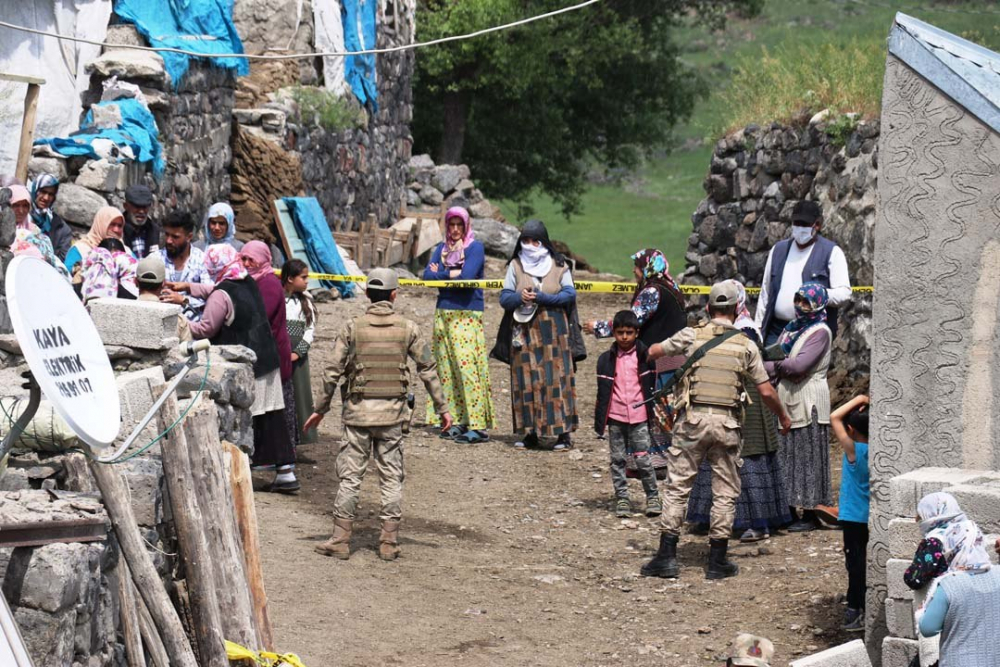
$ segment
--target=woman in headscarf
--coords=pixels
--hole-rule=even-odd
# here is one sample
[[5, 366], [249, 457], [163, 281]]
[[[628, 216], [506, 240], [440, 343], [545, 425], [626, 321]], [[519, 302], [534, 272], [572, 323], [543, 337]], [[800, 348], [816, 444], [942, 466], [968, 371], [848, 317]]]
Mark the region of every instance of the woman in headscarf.
[[779, 361], [766, 363], [770, 375], [778, 380], [778, 394], [792, 421], [792, 428], [788, 434], [780, 437], [779, 459], [788, 501], [794, 519], [796, 506], [803, 509], [802, 516], [788, 527], [790, 532], [807, 532], [821, 526], [814, 510], [818, 505], [830, 505], [831, 489], [829, 445], [830, 397], [827, 376], [831, 355], [832, 334], [826, 323], [828, 295], [825, 287], [818, 283], [805, 283], [797, 290], [794, 300], [796, 318], [785, 327], [777, 342], [786, 358]]
[[575, 316], [576, 293], [568, 263], [553, 247], [544, 224], [536, 219], [525, 223], [508, 266], [499, 303], [506, 310], [492, 355], [511, 365], [511, 393], [514, 433], [522, 436], [515, 447], [540, 448], [542, 437], [556, 438], [552, 450], [563, 451], [572, 448], [570, 435], [578, 426], [574, 362], [586, 357], [578, 350], [582, 344]]
[[[791, 518], [778, 453], [780, 441], [774, 418], [764, 405], [755, 386], [747, 383], [744, 387], [750, 401], [746, 408], [742, 425], [743, 443], [741, 453], [743, 464], [740, 468], [741, 492], [736, 505], [736, 516], [733, 527], [734, 532], [741, 534], [740, 541], [753, 542], [767, 538], [770, 533], [791, 522]], [[703, 526], [707, 534], [713, 495], [711, 466], [703, 461], [688, 503], [687, 521]], [[736, 320], [733, 324], [762, 348], [760, 332], [746, 306], [746, 292], [744, 286], [736, 280], [730, 280], [738, 292]]]
[[[277, 475], [269, 490], [284, 493], [296, 493], [300, 487], [294, 475], [295, 454], [286, 420], [283, 393], [281, 352], [275, 338], [265, 302], [256, 280], [249, 276], [241, 258], [233, 247], [227, 244], [214, 244], [206, 250], [205, 266], [215, 284], [189, 283], [171, 283], [171, 289], [188, 292], [206, 300], [202, 320], [189, 322], [194, 339], [208, 338], [214, 345], [243, 345], [254, 351], [257, 357], [253, 367], [255, 378], [255, 400], [250, 410], [253, 417], [254, 441], [253, 466], [276, 466]], [[279, 294], [282, 318], [282, 329], [286, 346], [285, 355], [289, 357], [287, 332], [284, 328], [284, 298]]]
[[942, 536], [944, 556], [949, 570], [932, 582], [925, 604], [918, 613], [919, 632], [924, 638], [940, 635], [939, 667], [994, 667], [1000, 664], [1000, 608], [997, 601], [1000, 596], [1000, 568], [992, 566], [982, 532], [972, 520], [952, 522]]
[[223, 243], [230, 245], [238, 251], [243, 249], [244, 243], [235, 238], [235, 214], [229, 203], [217, 202], [210, 207], [203, 220], [203, 237], [193, 245], [204, 251], [210, 245]]
[[59, 185], [59, 179], [49, 173], [40, 173], [30, 184], [30, 193], [33, 206], [31, 216], [34, 222], [44, 234], [48, 236], [51, 241], [56, 255], [61, 261], [65, 260], [73, 240], [71, 230], [65, 221], [52, 209], [57, 196]]
[[265, 310], [278, 351], [284, 404], [286, 429], [291, 447], [291, 459], [278, 461], [278, 458], [287, 459], [286, 451], [264, 451], [253, 456], [255, 465], [276, 464], [278, 473], [275, 484], [275, 490], [298, 490], [299, 485], [294, 472], [295, 450], [299, 440], [299, 426], [295, 408], [291, 343], [288, 335], [284, 288], [271, 266], [272, 258], [270, 250], [266, 244], [260, 241], [252, 241], [244, 245], [239, 255], [245, 269], [256, 282], [264, 304]]
[[66, 269], [55, 255], [50, 238], [44, 234], [32, 220], [30, 216], [31, 204], [30, 193], [23, 185], [13, 184], [7, 187], [11, 194], [9, 204], [15, 218], [15, 235], [14, 240], [10, 247], [10, 251], [15, 255], [26, 255], [36, 257], [45, 261], [58, 270], [63, 275], [68, 277]]
[[[492, 402], [487, 351], [483, 326], [484, 297], [482, 289], [464, 289], [440, 288], [434, 319], [433, 346], [440, 380], [455, 424], [440, 436], [469, 444], [488, 440], [487, 430], [494, 427], [494, 411]], [[445, 214], [446, 239], [434, 249], [423, 275], [424, 280], [478, 280], [484, 277], [485, 251], [481, 242], [475, 240], [468, 211], [460, 205], [449, 209]], [[426, 420], [428, 424], [439, 425], [439, 417], [428, 401]]]
[[84, 303], [97, 298], [115, 298], [136, 299], [138, 295], [138, 288], [136, 281], [137, 260], [125, 247], [121, 240], [110, 238], [105, 240], [87, 256], [83, 263], [83, 280], [81, 293]]
[[117, 208], [106, 206], [98, 210], [89, 231], [72, 245], [65, 258], [65, 268], [73, 275], [76, 267], [82, 263], [93, 249], [98, 247], [102, 241], [108, 238], [121, 239], [125, 223], [123, 214]]
[[[687, 326], [684, 296], [669, 273], [669, 265], [663, 253], [655, 249], [642, 249], [631, 256], [636, 287], [632, 297], [631, 307], [640, 322], [639, 338], [647, 347], [665, 340]], [[671, 441], [671, 434], [665, 431], [654, 421], [650, 433], [651, 445], [649, 453], [651, 463], [663, 478], [666, 468], [666, 451]], [[656, 360], [657, 386], [662, 386], [684, 362], [685, 357], [662, 357]], [[584, 324], [584, 330], [600, 338], [612, 337], [611, 320], [597, 320]], [[626, 467], [628, 476], [638, 475], [630, 456]]]

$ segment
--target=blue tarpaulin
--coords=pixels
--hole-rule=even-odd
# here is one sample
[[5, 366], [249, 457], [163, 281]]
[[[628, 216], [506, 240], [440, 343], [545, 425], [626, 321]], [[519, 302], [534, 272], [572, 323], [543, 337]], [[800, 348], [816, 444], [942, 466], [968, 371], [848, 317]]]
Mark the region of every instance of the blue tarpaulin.
[[[287, 204], [297, 230], [305, 248], [309, 266], [316, 272], [338, 275], [347, 275], [347, 270], [331, 232], [324, 213], [317, 200], [312, 197], [287, 197], [282, 200]], [[345, 297], [353, 295], [353, 286], [349, 283], [324, 280], [320, 282], [324, 287], [337, 289]]]
[[[345, 46], [347, 51], [358, 51], [376, 48], [376, 18], [377, 0], [342, 0], [342, 12]], [[346, 81], [362, 105], [370, 102], [377, 111], [376, 58], [374, 54], [359, 56], [346, 56], [344, 64]]]
[[[206, 54], [243, 53], [243, 46], [234, 24], [232, 16], [233, 0], [115, 0], [115, 12], [123, 21], [135, 24], [138, 31], [155, 47], [177, 48]], [[190, 56], [166, 52], [160, 52], [175, 89], [189, 68]], [[245, 58], [211, 58], [210, 62], [215, 66], [235, 70], [239, 76], [249, 75], [249, 64]]]
[[158, 136], [158, 129], [153, 115], [143, 104], [134, 99], [127, 98], [111, 101], [101, 102], [94, 106], [108, 107], [113, 106], [118, 108], [123, 122], [115, 129], [93, 127], [93, 111], [88, 111], [80, 130], [72, 134], [67, 138], [44, 138], [35, 140], [35, 145], [47, 145], [60, 154], [66, 156], [84, 156], [99, 160], [102, 156], [94, 149], [93, 142], [96, 138], [109, 140], [120, 146], [130, 147], [137, 162], [145, 162], [152, 163], [154, 174], [158, 177], [163, 174], [165, 167], [162, 148]]

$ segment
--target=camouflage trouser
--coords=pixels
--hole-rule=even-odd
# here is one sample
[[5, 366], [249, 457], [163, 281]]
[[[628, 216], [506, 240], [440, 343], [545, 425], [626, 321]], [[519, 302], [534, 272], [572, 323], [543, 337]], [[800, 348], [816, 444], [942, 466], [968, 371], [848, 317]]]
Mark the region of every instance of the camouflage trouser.
[[648, 452], [650, 445], [650, 435], [647, 423], [630, 424], [609, 420], [607, 425], [609, 438], [610, 460], [610, 472], [616, 498], [629, 498], [626, 470], [626, 460], [628, 455], [633, 456], [647, 499], [658, 497], [656, 476]]
[[712, 487], [713, 499], [709, 537], [713, 539], [729, 539], [735, 517], [735, 504], [740, 494], [741, 484], [739, 475], [741, 439], [740, 429], [732, 416], [689, 412], [674, 427], [672, 445], [667, 451], [668, 475], [664, 498], [661, 531], [678, 536], [685, 516], [687, 501], [702, 461], [707, 459], [712, 469]]
[[401, 520], [401, 503], [404, 475], [401, 424], [392, 426], [368, 427], [343, 426], [343, 436], [336, 464], [340, 482], [334, 506], [334, 516], [341, 519], [354, 520], [362, 481], [373, 453], [379, 476], [381, 499], [380, 519], [385, 520]]

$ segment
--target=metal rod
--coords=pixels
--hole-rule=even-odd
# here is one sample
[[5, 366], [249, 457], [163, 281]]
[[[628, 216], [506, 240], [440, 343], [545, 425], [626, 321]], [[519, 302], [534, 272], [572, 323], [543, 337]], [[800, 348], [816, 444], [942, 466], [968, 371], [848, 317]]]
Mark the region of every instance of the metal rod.
[[41, 390], [30, 371], [27, 371], [21, 375], [26, 378], [27, 382], [25, 386], [29, 389], [29, 401], [26, 408], [11, 427], [9, 432], [0, 444], [0, 459], [8, 453], [14, 442], [24, 431], [37, 412], [41, 399]]

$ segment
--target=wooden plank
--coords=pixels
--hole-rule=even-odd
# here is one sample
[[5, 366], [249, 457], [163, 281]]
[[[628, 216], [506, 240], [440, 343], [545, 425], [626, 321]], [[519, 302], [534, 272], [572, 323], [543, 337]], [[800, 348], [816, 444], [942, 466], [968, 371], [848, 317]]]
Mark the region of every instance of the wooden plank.
[[22, 121], [19, 150], [17, 160], [15, 174], [19, 181], [27, 183], [28, 163], [31, 153], [35, 131], [35, 121], [40, 87], [39, 83], [29, 83], [27, 89], [24, 105], [24, 113]]
[[120, 608], [120, 617], [125, 650], [125, 654], [128, 667], [147, 667], [143, 651], [139, 617], [136, 604], [134, 587], [128, 565], [124, 559], [120, 559], [117, 567], [116, 578]]
[[[291, 212], [286, 202], [281, 198], [273, 202], [276, 223], [285, 253], [287, 258], [297, 258], [309, 265], [305, 246], [294, 223]], [[310, 279], [308, 289], [319, 289], [323, 287], [318, 280]], [[314, 270], [310, 266], [310, 271]]]
[[260, 545], [249, 459], [238, 447], [227, 441], [222, 441], [233, 496], [234, 508], [237, 524], [241, 533], [246, 574], [254, 604], [254, 611], [257, 627], [263, 647], [269, 651], [273, 651], [273, 633], [268, 613], [268, 600], [264, 584], [263, 569], [260, 553]]
[[129, 581], [136, 601], [139, 620], [141, 637], [154, 667], [170, 667], [170, 661], [162, 640], [157, 632], [151, 615], [142, 597], [137, 594], [134, 582]]
[[178, 615], [151, 560], [139, 531], [131, 506], [130, 495], [116, 466], [99, 463], [91, 458], [90, 465], [92, 474], [101, 492], [102, 499], [117, 536], [122, 552], [128, 563], [135, 583], [153, 619], [171, 658], [171, 664], [177, 667], [199, 667]]
[[0, 80], [8, 81], [12, 82], [38, 85], [42, 85], [45, 83], [45, 79], [24, 75], [0, 72]]

